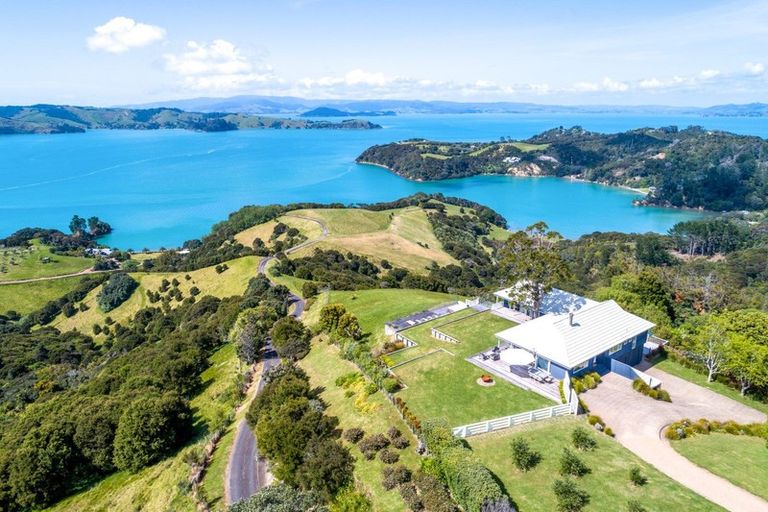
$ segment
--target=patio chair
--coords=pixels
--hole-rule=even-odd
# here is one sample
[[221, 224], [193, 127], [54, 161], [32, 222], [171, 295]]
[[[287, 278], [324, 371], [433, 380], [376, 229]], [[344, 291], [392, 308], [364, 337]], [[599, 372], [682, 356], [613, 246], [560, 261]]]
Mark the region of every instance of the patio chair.
[[501, 360], [500, 359], [500, 354], [498, 352], [494, 352], [492, 356], [492, 360], [495, 361]]
[[481, 353], [480, 355], [483, 361], [488, 360], [489, 358], [489, 356], [485, 353]]

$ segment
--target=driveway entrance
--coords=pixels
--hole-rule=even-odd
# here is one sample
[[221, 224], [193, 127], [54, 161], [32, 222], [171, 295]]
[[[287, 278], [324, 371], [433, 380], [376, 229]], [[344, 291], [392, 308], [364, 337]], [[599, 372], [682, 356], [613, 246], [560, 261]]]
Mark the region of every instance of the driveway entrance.
[[703, 418], [722, 421], [731, 420], [741, 423], [766, 422], [766, 415], [730, 399], [684, 380], [658, 370], [650, 369], [645, 372], [661, 380], [664, 388], [671, 394], [672, 403], [654, 400], [631, 389], [632, 381], [614, 373], [607, 373], [598, 387], [581, 395], [591, 413], [600, 416], [613, 430], [620, 443], [667, 475], [711, 501], [729, 510], [741, 512], [768, 512], [768, 502], [703, 469], [677, 453], [662, 434], [664, 427], [675, 421], [686, 418], [693, 420]]

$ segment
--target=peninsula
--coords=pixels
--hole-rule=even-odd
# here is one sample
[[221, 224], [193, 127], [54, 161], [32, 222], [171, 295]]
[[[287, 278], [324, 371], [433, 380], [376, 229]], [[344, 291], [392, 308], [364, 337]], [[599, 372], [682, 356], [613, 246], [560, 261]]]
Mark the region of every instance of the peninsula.
[[30, 106], [0, 106], [0, 134], [40, 134], [81, 133], [91, 129], [122, 129], [135, 130], [182, 129], [206, 132], [215, 132], [248, 129], [377, 129], [382, 127], [366, 120], [348, 119], [337, 122], [269, 117], [236, 113], [213, 112], [209, 113], [189, 112], [174, 108], [150, 108], [146, 109], [110, 108], [39, 104]]
[[644, 128], [609, 134], [591, 132], [577, 126], [570, 128], [558, 127], [521, 141], [506, 137], [490, 142], [443, 142], [415, 139], [369, 147], [357, 158], [357, 162], [381, 166], [400, 176], [416, 181], [431, 181], [487, 174], [566, 177], [604, 184], [641, 190], [647, 194], [639, 203], [659, 206], [696, 208], [717, 211], [766, 209], [768, 203], [768, 141], [759, 137], [707, 130], [700, 127], [689, 127], [681, 130], [674, 126], [658, 128]]

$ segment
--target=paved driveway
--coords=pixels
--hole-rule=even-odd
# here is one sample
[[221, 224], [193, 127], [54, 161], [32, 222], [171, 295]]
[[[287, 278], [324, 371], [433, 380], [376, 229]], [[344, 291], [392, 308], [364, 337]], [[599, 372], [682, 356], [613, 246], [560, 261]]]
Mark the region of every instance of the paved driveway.
[[664, 427], [677, 420], [687, 418], [694, 420], [701, 418], [716, 420], [734, 420], [740, 423], [766, 422], [766, 415], [723, 396], [691, 383], [658, 370], [650, 369], [648, 373], [662, 380], [663, 386], [671, 395], [672, 403], [656, 401], [633, 390], [630, 380], [613, 373], [606, 375], [599, 387], [580, 395], [592, 413], [601, 416], [607, 425], [611, 427], [620, 443], [667, 475], [713, 502], [731, 511], [746, 512], [768, 512], [768, 502], [697, 466], [676, 452], [662, 434]]

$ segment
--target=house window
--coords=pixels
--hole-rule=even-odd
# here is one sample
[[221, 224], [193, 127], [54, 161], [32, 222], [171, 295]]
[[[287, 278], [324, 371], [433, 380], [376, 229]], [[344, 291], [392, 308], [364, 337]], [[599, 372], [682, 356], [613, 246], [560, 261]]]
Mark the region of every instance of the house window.
[[635, 349], [637, 345], [637, 336], [633, 338], [632, 343], [632, 349]]
[[608, 354], [611, 355], [618, 352], [622, 349], [623, 343], [620, 343], [614, 346], [609, 349]]
[[579, 364], [572, 368], [573, 372], [577, 372], [582, 370], [588, 367], [589, 363], [588, 359], [587, 361], [584, 362]]

